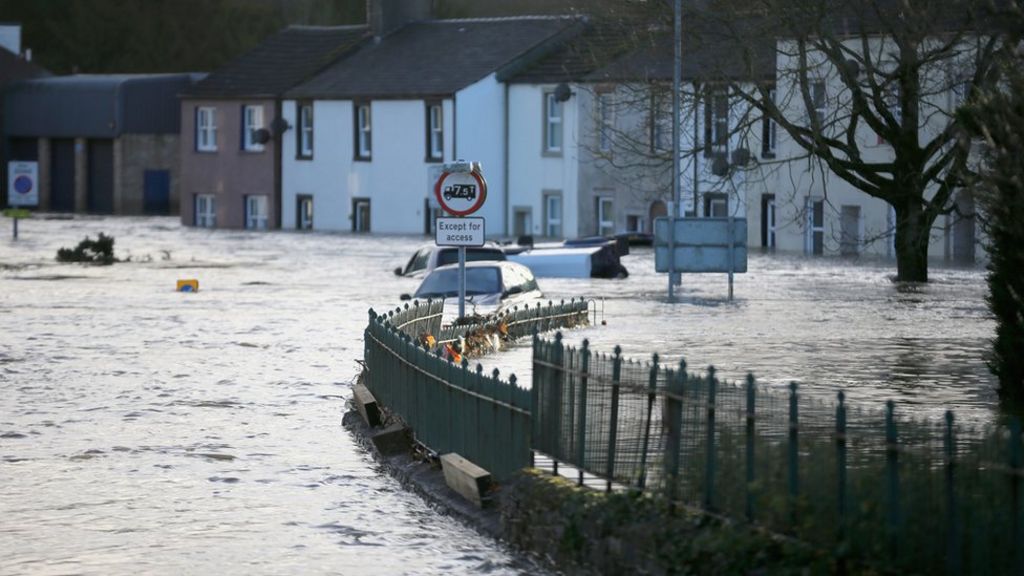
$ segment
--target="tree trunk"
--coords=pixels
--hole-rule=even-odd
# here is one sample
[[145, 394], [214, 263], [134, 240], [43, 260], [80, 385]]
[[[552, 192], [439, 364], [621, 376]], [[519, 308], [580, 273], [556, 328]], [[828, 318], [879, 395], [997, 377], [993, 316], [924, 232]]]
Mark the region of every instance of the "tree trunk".
[[895, 207], [896, 215], [896, 226], [895, 247], [897, 263], [897, 281], [914, 282], [928, 282], [928, 247], [932, 221], [928, 221], [920, 202], [912, 200], [904, 205]]

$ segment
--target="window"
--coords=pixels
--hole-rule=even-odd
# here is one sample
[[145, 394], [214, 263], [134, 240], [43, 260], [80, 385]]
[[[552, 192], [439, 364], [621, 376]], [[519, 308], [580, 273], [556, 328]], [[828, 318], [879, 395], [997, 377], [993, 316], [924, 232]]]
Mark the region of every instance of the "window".
[[352, 202], [353, 208], [352, 212], [353, 216], [353, 225], [352, 230], [355, 232], [369, 232], [371, 223], [370, 216], [370, 198], [353, 198]]
[[671, 111], [665, 109], [664, 98], [656, 95], [651, 100], [650, 122], [651, 136], [651, 143], [650, 148], [652, 152], [668, 150], [671, 150], [673, 146], [671, 139], [672, 133], [672, 124]]
[[726, 91], [718, 89], [709, 92], [705, 102], [705, 156], [726, 155], [728, 150], [729, 126], [728, 118], [729, 108], [728, 95]]
[[216, 108], [210, 107], [198, 107], [196, 110], [196, 150], [203, 152], [212, 152], [217, 150]]
[[776, 246], [776, 217], [775, 194], [762, 194], [761, 201], [761, 247], [773, 250]]
[[626, 232], [632, 232], [639, 233], [645, 231], [645, 220], [643, 216], [637, 215], [626, 215]]
[[562, 148], [563, 127], [562, 124], [562, 103], [557, 100], [554, 92], [544, 93], [545, 111], [544, 152], [556, 154], [561, 152]]
[[840, 254], [844, 256], [856, 256], [859, 252], [861, 241], [861, 235], [860, 231], [861, 221], [861, 211], [860, 206], [854, 205], [845, 205], [840, 207]]
[[725, 218], [729, 216], [728, 201], [728, 195], [721, 193], [708, 193], [704, 195], [704, 217]]
[[562, 215], [562, 196], [558, 193], [550, 193], [544, 195], [544, 235], [548, 237], [559, 238], [563, 236]]
[[610, 151], [612, 146], [612, 132], [614, 125], [612, 94], [608, 93], [602, 93], [597, 96], [598, 118], [598, 145], [600, 150], [604, 152]]
[[297, 143], [297, 158], [310, 159], [313, 155], [313, 106], [309, 103], [296, 104], [298, 110], [297, 114], [298, 120]]
[[268, 200], [266, 195], [250, 195], [245, 197], [245, 227], [248, 229], [264, 230], [268, 228]]
[[440, 103], [427, 104], [426, 111], [426, 139], [427, 161], [442, 161], [443, 157], [443, 109]]
[[[777, 141], [777, 126], [775, 122], [766, 115], [762, 118], [762, 134], [761, 138], [762, 146], [762, 158], [775, 158]], [[770, 89], [767, 96], [774, 102], [775, 94], [775, 89]]]
[[813, 113], [817, 119], [818, 125], [824, 125], [826, 119], [827, 113], [826, 89], [824, 81], [814, 81], [811, 85], [811, 100], [814, 108]]
[[805, 253], [816, 255], [823, 255], [824, 227], [824, 200], [819, 198], [807, 197], [806, 214], [807, 221], [805, 241]]
[[195, 196], [194, 211], [194, 225], [198, 227], [211, 228], [216, 227], [216, 211], [215, 196], [211, 194], [198, 194]]
[[259, 152], [264, 150], [264, 146], [256, 132], [262, 129], [264, 125], [263, 116], [263, 106], [257, 106], [245, 105], [243, 110], [242, 147], [243, 151]]
[[313, 227], [313, 197], [309, 195], [297, 195], [296, 218], [296, 228], [299, 230], [311, 230]]
[[613, 205], [613, 199], [608, 197], [597, 197], [597, 234], [601, 236], [609, 236], [614, 234], [615, 224], [615, 219]]
[[355, 147], [357, 160], [370, 160], [372, 149], [371, 143], [371, 107], [369, 103], [358, 104], [355, 108]]

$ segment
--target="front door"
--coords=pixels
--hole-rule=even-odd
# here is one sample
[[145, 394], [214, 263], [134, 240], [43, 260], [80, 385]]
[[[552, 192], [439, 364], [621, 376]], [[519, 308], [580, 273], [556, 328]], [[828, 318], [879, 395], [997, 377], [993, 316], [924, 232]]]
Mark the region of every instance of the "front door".
[[371, 220], [370, 205], [370, 199], [366, 198], [357, 198], [353, 200], [353, 231], [358, 232], [369, 232]]

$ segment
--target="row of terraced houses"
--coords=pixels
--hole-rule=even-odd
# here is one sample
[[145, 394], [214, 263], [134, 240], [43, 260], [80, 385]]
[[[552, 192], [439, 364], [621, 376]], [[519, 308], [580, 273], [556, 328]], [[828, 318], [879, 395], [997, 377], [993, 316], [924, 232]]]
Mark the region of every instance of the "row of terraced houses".
[[[434, 20], [426, 2], [370, 0], [366, 26], [288, 27], [222, 68], [204, 76], [177, 76], [169, 81], [181, 107], [175, 145], [181, 156], [166, 178], [169, 212], [179, 211], [183, 224], [200, 227], [429, 234], [440, 209], [431, 191], [444, 163], [462, 159], [480, 162], [488, 183], [488, 199], [481, 210], [490, 236], [560, 238], [651, 231], [654, 219], [675, 210], [671, 173], [672, 127], [670, 111], [674, 48], [671, 26], [624, 26], [578, 15]], [[806, 154], [769, 120], [755, 119], [726, 85], [764, 86], [784, 83], [786, 61], [774, 44], [752, 61], [731, 56], [727, 44], [684, 35], [681, 73], [684, 89], [679, 137], [686, 154], [681, 166], [682, 210], [696, 216], [747, 217], [750, 246], [812, 254], [893, 254], [894, 213], [886, 203], [860, 192], [812, 160], [790, 161]], [[930, 255], [969, 262], [981, 254], [970, 195], [955, 194], [958, 210], [936, 221]], [[811, 89], [813, 112], [824, 119], [841, 98], [839, 84], [825, 75]], [[64, 208], [86, 211], [92, 205], [88, 189], [61, 193]], [[116, 194], [141, 200], [103, 204], [127, 213], [147, 195]], [[892, 150], [879, 138], [869, 152], [882, 159]], [[955, 109], [963, 95], [952, 90], [940, 107]], [[808, 110], [778, 104], [796, 116]], [[83, 164], [83, 179], [88, 179], [88, 149]]]

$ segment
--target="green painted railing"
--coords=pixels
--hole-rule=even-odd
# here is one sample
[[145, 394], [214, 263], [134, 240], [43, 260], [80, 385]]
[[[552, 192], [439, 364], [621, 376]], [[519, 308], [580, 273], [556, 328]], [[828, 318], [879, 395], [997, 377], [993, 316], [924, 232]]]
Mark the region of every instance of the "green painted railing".
[[849, 408], [841, 392], [833, 404], [800, 394], [795, 382], [783, 390], [758, 386], [752, 374], [741, 384], [720, 381], [711, 367], [702, 376], [687, 372], [685, 363], [664, 367], [656, 354], [648, 363], [623, 358], [618, 348], [612, 356], [592, 352], [585, 341], [580, 349], [563, 345], [560, 333], [554, 340], [534, 339], [532, 448], [613, 484], [648, 492], [796, 537], [834, 555], [840, 564], [868, 564], [887, 571], [935, 574], [1024, 574], [1024, 500], [1021, 427], [1018, 420], [977, 430], [956, 424], [951, 411], [939, 422], [899, 418], [893, 402], [880, 412]]

